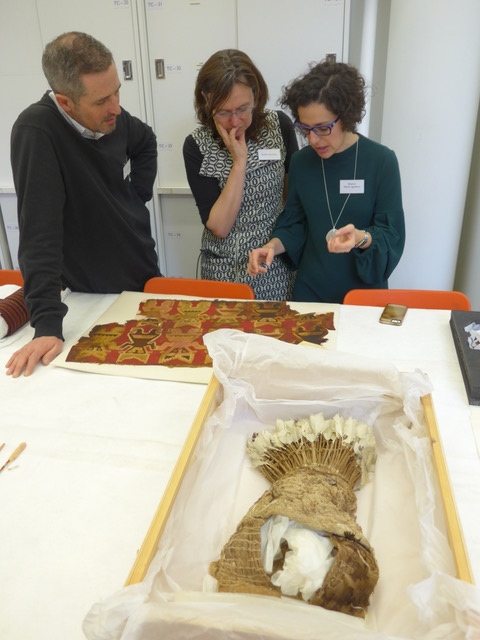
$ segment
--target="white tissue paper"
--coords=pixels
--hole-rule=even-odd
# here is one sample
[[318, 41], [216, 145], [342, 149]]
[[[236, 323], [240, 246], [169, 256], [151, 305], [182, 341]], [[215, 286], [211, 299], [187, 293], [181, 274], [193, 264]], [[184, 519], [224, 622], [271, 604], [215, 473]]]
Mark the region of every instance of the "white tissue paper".
[[2, 316], [0, 314], [0, 339], [4, 338], [7, 335], [8, 331], [8, 326], [6, 322]]
[[480, 324], [472, 323], [468, 325], [463, 329], [468, 333], [469, 333], [468, 340], [469, 347], [472, 349], [480, 349]]
[[[214, 373], [220, 384], [217, 409], [204, 425], [195, 450], [194, 461], [185, 474], [148, 573], [141, 584], [128, 587], [93, 605], [83, 624], [87, 640], [228, 639], [303, 640], [464, 640], [479, 632], [480, 593], [476, 587], [456, 579], [452, 554], [447, 541], [445, 521], [420, 397], [431, 392], [431, 385], [422, 372], [399, 373], [391, 364], [330, 350], [292, 345], [261, 336], [225, 329], [209, 333], [204, 339], [213, 361]], [[373, 426], [377, 448], [377, 461], [372, 480], [357, 492], [357, 520], [375, 552], [380, 574], [365, 620], [323, 609], [293, 598], [207, 592], [202, 589], [216, 581], [207, 578], [210, 563], [219, 558], [222, 548], [252, 505], [271, 484], [253, 467], [246, 453], [246, 443], [252, 434], [274, 426], [276, 419], [299, 419], [321, 412], [328, 419], [339, 413]], [[313, 589], [329, 556], [325, 551], [312, 546], [309, 553], [316, 557], [318, 573], [312, 583], [298, 581], [298, 589]], [[264, 546], [270, 564], [280, 537], [288, 530], [284, 523], [274, 530], [275, 540]], [[291, 574], [277, 578], [291, 585], [295, 579]], [[293, 563], [302, 564], [301, 555]]]
[[274, 560], [281, 557], [280, 545], [284, 539], [290, 548], [285, 555], [283, 568], [272, 575], [271, 580], [274, 586], [280, 587], [283, 595], [295, 596], [300, 592], [304, 601], [308, 601], [312, 596], [323, 584], [325, 576], [331, 567], [334, 559], [331, 553], [334, 546], [327, 537], [284, 516], [277, 516], [269, 518], [261, 528], [262, 563], [267, 574], [272, 574]]

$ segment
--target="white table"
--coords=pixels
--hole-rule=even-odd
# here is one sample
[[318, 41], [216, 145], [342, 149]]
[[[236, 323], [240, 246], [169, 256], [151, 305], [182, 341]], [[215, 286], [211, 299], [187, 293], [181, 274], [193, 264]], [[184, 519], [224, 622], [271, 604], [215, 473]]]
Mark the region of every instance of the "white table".
[[[31, 377], [14, 379], [2, 373], [0, 377], [0, 443], [7, 443], [0, 455], [1, 462], [23, 440], [28, 447], [15, 462], [0, 474], [0, 637], [4, 640], [74, 640], [85, 638], [80, 624], [92, 604], [116, 590], [124, 584], [173, 468], [204, 393], [204, 385], [159, 382], [114, 376], [91, 375], [50, 366], [39, 366]], [[66, 340], [78, 336], [91, 326], [117, 296], [71, 294], [66, 301], [69, 307], [64, 326]], [[32, 328], [25, 327], [12, 336], [0, 341], [1, 368], [12, 353], [32, 337]]]
[[[205, 385], [90, 374], [50, 366], [38, 368], [31, 377], [14, 379], [0, 374], [0, 443], [6, 442], [1, 461], [23, 440], [28, 446], [15, 463], [0, 475], [1, 524], [0, 529], [0, 638], [7, 640], [78, 640], [84, 637], [80, 624], [91, 605], [122, 587], [148, 528], [205, 391]], [[429, 375], [434, 386], [433, 399], [452, 484], [475, 580], [480, 584], [480, 462], [473, 431], [480, 428], [480, 408], [468, 405], [449, 325], [450, 311], [409, 310], [402, 327], [380, 325], [378, 308], [340, 306], [337, 333], [337, 349], [359, 355], [370, 355], [391, 360], [400, 370], [422, 369]], [[73, 294], [66, 299], [69, 309], [64, 325], [66, 341], [78, 336], [93, 324], [117, 296]], [[15, 350], [32, 338], [32, 331], [28, 326], [0, 342], [0, 359], [4, 364]], [[10, 291], [0, 287], [0, 298]], [[321, 313], [322, 305], [311, 305]]]

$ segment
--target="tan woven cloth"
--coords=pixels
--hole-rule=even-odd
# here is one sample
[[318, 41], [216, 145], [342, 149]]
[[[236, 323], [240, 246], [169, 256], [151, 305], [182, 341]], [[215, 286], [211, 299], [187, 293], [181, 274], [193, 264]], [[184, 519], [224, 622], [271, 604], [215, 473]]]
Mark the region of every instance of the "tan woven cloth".
[[[302, 525], [317, 531], [325, 532], [334, 546], [334, 562], [327, 574], [321, 588], [310, 598], [309, 603], [364, 618], [370, 595], [378, 579], [378, 568], [373, 551], [355, 519], [356, 509], [356, 496], [351, 486], [342, 477], [335, 468], [323, 465], [296, 468], [277, 480], [250, 509], [222, 550], [220, 559], [210, 565], [210, 573], [218, 580], [218, 591], [266, 594], [280, 596], [280, 588], [273, 585], [263, 566], [261, 555], [261, 527], [271, 516], [282, 515]], [[275, 562], [273, 572], [282, 568], [283, 559]]]

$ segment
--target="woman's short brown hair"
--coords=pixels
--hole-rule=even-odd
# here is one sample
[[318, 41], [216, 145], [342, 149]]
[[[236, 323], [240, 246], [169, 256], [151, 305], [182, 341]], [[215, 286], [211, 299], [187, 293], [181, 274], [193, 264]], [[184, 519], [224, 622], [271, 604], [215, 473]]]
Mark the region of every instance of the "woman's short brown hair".
[[256, 140], [262, 128], [267, 125], [265, 106], [268, 99], [268, 89], [263, 77], [248, 55], [241, 51], [234, 49], [224, 49], [216, 52], [204, 63], [198, 74], [194, 94], [194, 105], [198, 121], [202, 124], [210, 128], [215, 136], [219, 138], [213, 119], [213, 115], [228, 98], [232, 91], [235, 84], [244, 84], [252, 89], [254, 96], [254, 108], [252, 114], [252, 122], [245, 133], [246, 139]]
[[355, 132], [365, 113], [365, 81], [356, 68], [351, 65], [344, 63], [322, 61], [318, 64], [314, 64], [306, 74], [294, 80], [284, 89], [280, 102], [282, 106], [290, 110], [295, 119], [298, 118], [298, 107], [303, 107], [313, 103], [323, 104], [330, 111], [340, 117], [343, 129], [347, 131]]

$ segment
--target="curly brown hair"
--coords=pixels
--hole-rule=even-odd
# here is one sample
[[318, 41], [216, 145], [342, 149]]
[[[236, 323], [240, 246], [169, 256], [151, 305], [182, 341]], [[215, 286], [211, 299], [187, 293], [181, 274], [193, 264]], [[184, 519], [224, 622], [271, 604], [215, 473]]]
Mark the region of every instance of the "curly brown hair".
[[344, 63], [323, 61], [312, 65], [306, 74], [292, 81], [288, 86], [283, 88], [283, 94], [280, 100], [281, 106], [290, 110], [296, 120], [298, 116], [298, 107], [303, 107], [315, 102], [323, 104], [330, 111], [340, 117], [344, 131], [355, 132], [365, 113], [365, 80], [354, 66]]
[[243, 84], [252, 89], [255, 100], [255, 104], [252, 114], [252, 122], [245, 133], [246, 139], [257, 140], [261, 130], [268, 125], [266, 118], [265, 106], [268, 99], [268, 89], [263, 77], [248, 55], [241, 51], [234, 49], [226, 49], [215, 52], [202, 66], [197, 77], [194, 94], [194, 105], [198, 121], [209, 128], [217, 139], [219, 135], [214, 124], [213, 115], [229, 97], [235, 84]]

